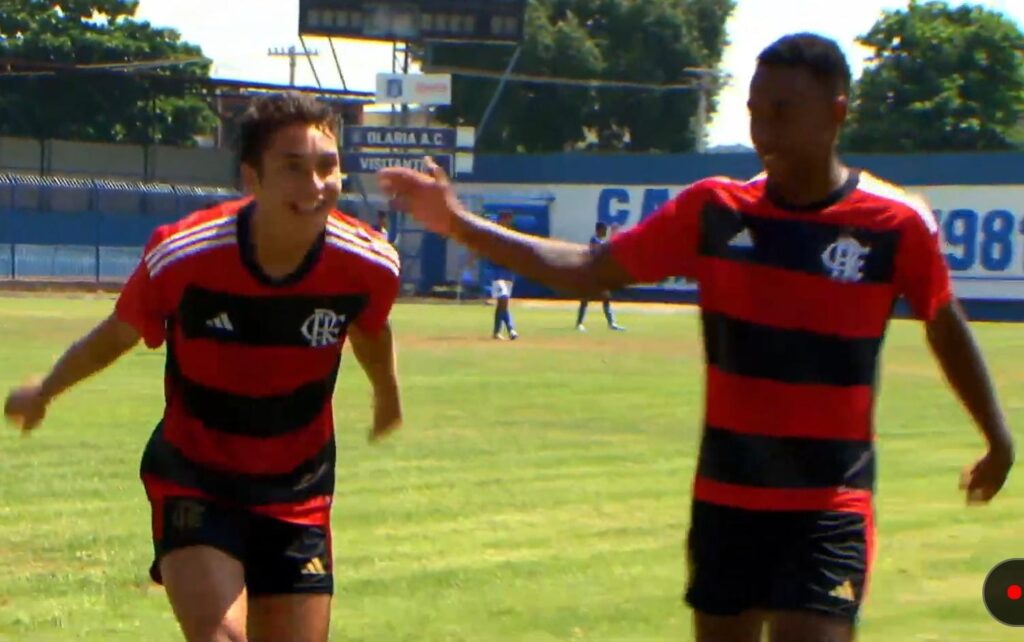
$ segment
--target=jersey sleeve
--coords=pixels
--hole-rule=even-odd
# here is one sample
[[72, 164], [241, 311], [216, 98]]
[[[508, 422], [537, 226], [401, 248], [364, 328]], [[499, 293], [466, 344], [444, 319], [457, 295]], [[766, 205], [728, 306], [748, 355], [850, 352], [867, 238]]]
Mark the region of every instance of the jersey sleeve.
[[899, 294], [906, 299], [915, 318], [925, 321], [931, 321], [937, 312], [952, 299], [953, 293], [948, 265], [941, 249], [938, 226], [931, 213], [922, 211], [918, 215], [909, 217], [902, 234], [895, 264], [895, 282]]
[[355, 320], [355, 325], [363, 332], [374, 335], [380, 332], [387, 324], [387, 320], [395, 301], [398, 297], [398, 288], [400, 284], [397, 274], [385, 269], [377, 269], [371, 277], [369, 283], [370, 299]]
[[166, 289], [165, 284], [151, 277], [146, 258], [159, 243], [162, 237], [161, 230], [156, 230], [146, 247], [142, 258], [120, 292], [115, 307], [115, 314], [119, 320], [132, 326], [142, 337], [147, 347], [154, 349], [160, 347], [166, 339], [166, 322], [172, 308], [167, 302], [164, 293]]
[[386, 326], [391, 310], [398, 295], [400, 286], [400, 279], [396, 253], [395, 266], [374, 265], [367, 273], [368, 302], [366, 306], [356, 319], [355, 322], [359, 329], [369, 334], [377, 334]]
[[706, 199], [707, 191], [698, 184], [688, 188], [639, 224], [614, 236], [608, 244], [613, 259], [623, 267], [636, 283], [655, 283], [674, 276], [693, 278], [696, 272], [700, 212]]

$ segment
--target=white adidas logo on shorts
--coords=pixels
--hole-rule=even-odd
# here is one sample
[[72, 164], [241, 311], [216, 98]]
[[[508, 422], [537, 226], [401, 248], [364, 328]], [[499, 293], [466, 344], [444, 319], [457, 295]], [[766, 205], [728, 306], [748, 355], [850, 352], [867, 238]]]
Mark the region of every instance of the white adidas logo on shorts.
[[233, 331], [234, 329], [233, 325], [227, 313], [224, 312], [219, 315], [207, 321], [206, 326], [208, 327], [222, 330]]

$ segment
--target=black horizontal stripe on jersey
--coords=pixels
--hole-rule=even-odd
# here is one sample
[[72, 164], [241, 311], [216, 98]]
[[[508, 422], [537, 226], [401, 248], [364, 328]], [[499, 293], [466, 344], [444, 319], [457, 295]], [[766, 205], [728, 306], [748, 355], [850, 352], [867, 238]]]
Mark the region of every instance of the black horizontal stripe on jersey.
[[769, 379], [784, 383], [847, 386], [874, 384], [882, 338], [846, 338], [800, 330], [782, 329], [736, 319], [723, 314], [705, 310], [702, 314], [703, 332], [707, 363], [727, 373], [742, 376]]
[[192, 339], [205, 339], [256, 346], [293, 347], [311, 347], [312, 337], [327, 330], [336, 331], [339, 340], [345, 336], [348, 325], [365, 309], [369, 298], [366, 294], [326, 296], [302, 295], [248, 296], [211, 290], [191, 284], [184, 290], [178, 309], [177, 320], [185, 337]]
[[896, 230], [879, 231], [838, 225], [815, 219], [812, 213], [801, 219], [787, 219], [758, 216], [730, 209], [720, 204], [710, 203], [701, 210], [699, 249], [700, 256], [755, 264], [831, 278], [832, 268], [824, 254], [831, 245], [847, 235], [869, 250], [861, 259], [863, 263], [857, 283], [892, 283], [894, 271], [894, 261], [901, 234]]
[[699, 459], [699, 475], [720, 482], [743, 486], [777, 488], [819, 488], [840, 487], [873, 490], [875, 476], [875, 461], [873, 445], [870, 441], [838, 440], [768, 436], [740, 433], [707, 425], [702, 440]]
[[289, 473], [277, 475], [255, 475], [227, 472], [208, 468], [188, 458], [165, 438], [162, 422], [153, 433], [143, 455], [140, 473], [151, 475], [187, 488], [193, 488], [222, 500], [248, 506], [302, 502], [313, 498], [332, 494], [335, 486], [335, 471], [336, 446], [333, 436], [316, 455], [302, 463]]
[[191, 380], [176, 367], [174, 358], [168, 355], [168, 372], [188, 414], [198, 420], [208, 429], [235, 435], [259, 438], [268, 438], [284, 435], [309, 426], [331, 402], [340, 365], [340, 355], [331, 371], [326, 377], [306, 383], [284, 394], [263, 396], [239, 395], [203, 385]]

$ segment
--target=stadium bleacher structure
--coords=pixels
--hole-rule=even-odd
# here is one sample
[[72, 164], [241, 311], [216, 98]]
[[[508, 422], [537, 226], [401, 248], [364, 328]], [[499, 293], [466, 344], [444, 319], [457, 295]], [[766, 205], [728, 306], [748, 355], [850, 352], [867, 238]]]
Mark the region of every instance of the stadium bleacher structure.
[[191, 212], [241, 195], [237, 190], [211, 186], [176, 185], [117, 178], [90, 178], [0, 172], [0, 280], [28, 279], [37, 280], [116, 282], [125, 279], [138, 260], [143, 246], [155, 227], [180, 218]]

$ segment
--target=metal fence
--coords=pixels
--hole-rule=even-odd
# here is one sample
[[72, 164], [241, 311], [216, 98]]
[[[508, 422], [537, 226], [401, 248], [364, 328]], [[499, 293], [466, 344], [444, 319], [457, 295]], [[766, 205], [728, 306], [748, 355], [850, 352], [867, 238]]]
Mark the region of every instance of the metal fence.
[[127, 279], [141, 257], [143, 247], [113, 247], [90, 245], [58, 245], [12, 244], [0, 244], [0, 280], [53, 281], [107, 283], [119, 283]]
[[0, 280], [92, 282], [120, 282], [127, 278], [137, 263], [148, 235], [156, 226], [185, 215], [189, 212], [239, 195], [236, 191], [224, 188], [175, 185], [118, 179], [103, 179], [11, 173], [0, 173]]

